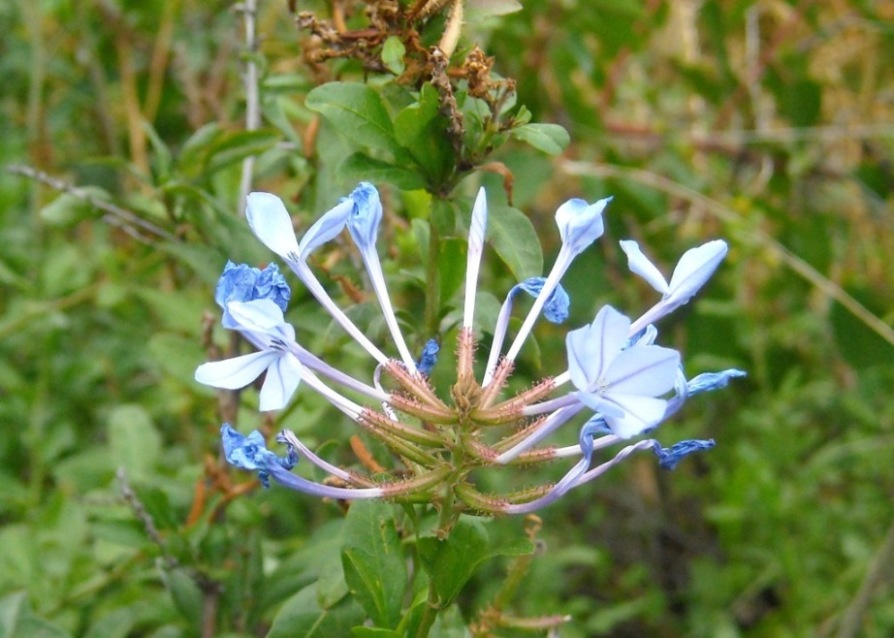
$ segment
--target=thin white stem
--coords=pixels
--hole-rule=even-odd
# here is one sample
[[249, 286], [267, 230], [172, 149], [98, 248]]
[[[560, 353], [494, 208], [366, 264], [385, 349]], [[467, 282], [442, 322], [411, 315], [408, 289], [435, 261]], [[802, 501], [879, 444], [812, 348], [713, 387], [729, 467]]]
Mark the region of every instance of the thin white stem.
[[374, 247], [371, 251], [363, 250], [361, 254], [388, 327], [403, 362], [411, 374], [416, 375], [416, 367], [414, 359], [407, 346], [394, 313], [386, 287], [380, 261]]
[[574, 416], [584, 408], [583, 404], [578, 404], [558, 409], [550, 415], [530, 434], [527, 437], [495, 459], [496, 463], [503, 464], [507, 463], [514, 459], [520, 454], [535, 445]]
[[286, 443], [297, 450], [300, 456], [330, 474], [347, 482], [353, 482], [351, 474], [343, 469], [331, 464], [318, 456], [302, 443], [292, 431], [288, 430], [283, 430], [277, 438], [282, 442]]
[[[374, 376], [374, 383], [376, 388], [384, 394], [380, 381], [381, 373], [384, 368], [381, 364], [375, 367]], [[397, 417], [394, 411], [386, 400], [383, 400], [381, 404], [384, 413], [393, 421], [398, 421]]]
[[325, 398], [337, 408], [353, 420], [357, 420], [362, 412], [364, 408], [343, 396], [334, 390], [325, 385], [315, 374], [306, 367], [302, 367], [301, 378], [305, 383]]
[[330, 314], [345, 330], [352, 337], [380, 364], [386, 364], [389, 360], [387, 356], [378, 349], [337, 306], [319, 282], [307, 264], [301, 259], [296, 256], [288, 258], [287, 262], [295, 273], [310, 292]]
[[570, 265], [573, 258], [572, 252], [563, 245], [548, 277], [527, 316], [520, 330], [506, 355], [506, 359], [514, 361], [531, 330], [543, 307], [558, 284], [560, 280]]
[[575, 482], [574, 487], [578, 486], [597, 478], [635, 452], [652, 448], [659, 444], [655, 439], [646, 439], [624, 448], [612, 459], [588, 471], [580, 476]]
[[291, 350], [300, 361], [315, 372], [350, 389], [358, 392], [378, 401], [385, 402], [390, 400], [391, 395], [383, 391], [380, 386], [372, 387], [333, 367], [312, 353], [296, 343], [290, 345]]
[[577, 395], [573, 392], [558, 398], [548, 400], [524, 407], [522, 410], [522, 416], [533, 416], [553, 411], [579, 402]]
[[512, 302], [513, 296], [512, 290], [510, 290], [501, 308], [495, 327], [493, 340], [482, 383], [482, 387], [488, 386], [492, 380], [500, 355], [507, 330], [513, 304]]

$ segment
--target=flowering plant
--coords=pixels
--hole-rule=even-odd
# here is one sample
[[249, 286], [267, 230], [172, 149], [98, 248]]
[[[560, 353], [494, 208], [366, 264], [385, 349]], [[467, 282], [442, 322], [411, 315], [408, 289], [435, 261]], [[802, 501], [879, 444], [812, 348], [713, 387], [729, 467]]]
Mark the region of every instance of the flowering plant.
[[[684, 440], [665, 448], [653, 437], [626, 444], [627, 440], [651, 433], [695, 394], [724, 387], [730, 379], [745, 374], [734, 369], [685, 378], [679, 351], [656, 345], [658, 320], [690, 300], [708, 280], [727, 253], [727, 243], [716, 239], [684, 253], [668, 282], [633, 241], [620, 242], [632, 272], [644, 278], [662, 297], [635, 321], [606, 304], [590, 324], [566, 333], [567, 368], [511, 397], [502, 397], [516, 360], [540, 315], [557, 324], [567, 319], [570, 298], [559, 283], [575, 258], [603, 234], [603, 215], [611, 197], [592, 203], [572, 198], [555, 212], [562, 245], [549, 275], [520, 282], [509, 291], [493, 328], [475, 325], [475, 305], [479, 269], [486, 237], [487, 207], [484, 189], [479, 192], [471, 213], [462, 320], [456, 351], [456, 380], [447, 399], [428, 382], [440, 347], [431, 339], [414, 358], [394, 314], [375, 243], [383, 213], [378, 191], [370, 183], [362, 183], [310, 227], [299, 242], [284, 203], [271, 193], [251, 193], [246, 212], [253, 234], [285, 262], [334, 320], [366, 351], [376, 364], [370, 380], [358, 379], [330, 365], [301, 346], [295, 328], [283, 317], [291, 292], [275, 264], [262, 270], [227, 263], [214, 296], [223, 311], [223, 326], [239, 332], [257, 352], [199, 366], [195, 376], [203, 384], [226, 389], [241, 389], [266, 373], [260, 393], [261, 411], [282, 410], [302, 383], [317, 392], [365, 431], [380, 440], [401, 463], [400, 472], [385, 478], [335, 466], [314, 453], [292, 431], [283, 431], [277, 439], [288, 447], [284, 458], [269, 451], [257, 430], [246, 437], [225, 423], [221, 429], [226, 460], [237, 467], [257, 472], [266, 486], [270, 476], [279, 484], [308, 494], [339, 499], [384, 499], [396, 502], [432, 502], [442, 512], [441, 529], [446, 535], [461, 512], [488, 515], [532, 513], [599, 476], [638, 450], [652, 450], [663, 467], [672, 469], [685, 455], [714, 446], [713, 440]], [[375, 345], [334, 302], [308, 265], [308, 256], [346, 229], [357, 247], [393, 342], [396, 359]], [[534, 464], [575, 457], [577, 461], [557, 482], [495, 496], [479, 490], [470, 478], [473, 470]], [[535, 300], [504, 355], [504, 345], [515, 296], [524, 290]], [[583, 413], [590, 415], [580, 427], [577, 445], [562, 447], [541, 445], [548, 436]], [[301, 457], [333, 477], [321, 484], [290, 471]], [[493, 337], [480, 382], [476, 376], [474, 355], [480, 336], [489, 333]], [[625, 446], [602, 463], [593, 463], [596, 452], [617, 445]]]

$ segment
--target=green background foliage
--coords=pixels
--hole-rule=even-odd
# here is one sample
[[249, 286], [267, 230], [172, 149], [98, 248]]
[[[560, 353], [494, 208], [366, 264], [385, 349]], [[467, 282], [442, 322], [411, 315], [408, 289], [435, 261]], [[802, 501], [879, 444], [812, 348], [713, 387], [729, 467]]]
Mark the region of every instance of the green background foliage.
[[[422, 622], [428, 578], [436, 578], [443, 608], [431, 635], [456, 637], [496, 599], [518, 616], [570, 615], [561, 636], [888, 636], [894, 634], [894, 463], [893, 365], [894, 204], [894, 8], [879, 2], [525, 0], [520, 12], [488, 17], [509, 2], [471, 2], [457, 56], [476, 43], [494, 59], [493, 73], [517, 81], [517, 95], [500, 107], [514, 127], [497, 131], [483, 99], [458, 95], [466, 131], [456, 146], [438, 141], [446, 123], [431, 84], [416, 92], [389, 73], [365, 74], [356, 61], [306, 62], [315, 44], [280, 1], [259, 3], [259, 50], [245, 52], [241, 15], [225, 2], [16, 0], [0, 5], [0, 246], [0, 637], [351, 636], [397, 636]], [[449, 545], [425, 534], [411, 547], [404, 531], [434, 527], [411, 513], [364, 504], [349, 509], [281, 489], [262, 490], [247, 476], [222, 466], [217, 450], [222, 417], [247, 429], [288, 427], [334, 463], [357, 465], [348, 440], [357, 430], [319, 398], [305, 391], [274, 421], [258, 417], [253, 389], [235, 403], [193, 382], [193, 372], [213, 348], [233, 347], [217, 323], [212, 287], [227, 258], [259, 265], [272, 260], [239, 216], [242, 161], [254, 157], [254, 188], [282, 196], [302, 230], [363, 178], [380, 186], [387, 211], [380, 242], [390, 289], [412, 351], [437, 334], [445, 347], [433, 383], [449, 387], [469, 211], [478, 183], [487, 186], [492, 215], [478, 310], [481, 326], [492, 325], [504, 293], [521, 278], [542, 273], [559, 249], [552, 213], [566, 198], [615, 196], [606, 216], [607, 234], [575, 263], [563, 282], [572, 297], [570, 328], [585, 324], [607, 302], [632, 314], [653, 302], [653, 292], [630, 274], [616, 240], [633, 237], [667, 270], [685, 250], [710, 238], [727, 238], [731, 253], [701, 297], [662, 326], [662, 343], [682, 350], [689, 375], [731, 366], [749, 371], [748, 379], [693, 401], [658, 433], [665, 445], [684, 438], [716, 438], [718, 447], [665, 474], [650, 457], [635, 458], [544, 511], [533, 556], [520, 519], [462, 520]], [[289, 314], [306, 348], [357, 376], [371, 374], [368, 360], [295, 283]], [[356, 322], [379, 344], [388, 335], [346, 243], [313, 261]], [[513, 381], [519, 388], [564, 368], [564, 329], [544, 323], [522, 355]], [[248, 59], [260, 67], [261, 128], [245, 131], [243, 68]], [[562, 476], [558, 466], [523, 474], [483, 476], [487, 488], [499, 490]], [[382, 56], [391, 71], [404, 72], [401, 43], [390, 39]], [[518, 556], [531, 556], [527, 574], [507, 592], [507, 575]], [[67, 192], [33, 177], [33, 169], [78, 188]], [[401, 572], [411, 552], [418, 552], [422, 573]], [[297, 3], [324, 16], [328, 2]], [[376, 578], [388, 572], [405, 574], [378, 587]], [[352, 29], [366, 24], [358, 11], [347, 16]], [[503, 178], [514, 177], [510, 201]], [[501, 628], [494, 635], [530, 635]]]

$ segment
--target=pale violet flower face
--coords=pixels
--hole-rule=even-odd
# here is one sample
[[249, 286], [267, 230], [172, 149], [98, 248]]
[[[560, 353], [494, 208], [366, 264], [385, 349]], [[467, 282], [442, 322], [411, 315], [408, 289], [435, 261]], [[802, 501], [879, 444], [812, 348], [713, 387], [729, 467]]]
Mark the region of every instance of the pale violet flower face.
[[239, 329], [260, 351], [230, 359], [202, 364], [195, 372], [195, 378], [198, 382], [214, 387], [233, 390], [243, 388], [251, 383], [266, 371], [266, 377], [260, 393], [260, 411], [278, 410], [284, 408], [300, 383], [302, 367], [300, 361], [289, 349], [295, 338], [294, 328], [285, 322], [280, 308], [270, 299], [260, 299], [249, 302], [231, 302], [227, 304], [227, 310]]
[[672, 390], [680, 362], [680, 354], [674, 350], [652, 345], [633, 345], [625, 348], [631, 323], [629, 319], [609, 306], [604, 306], [590, 325], [570, 332], [566, 339], [570, 376], [582, 402], [603, 416], [612, 433], [622, 438], [634, 437], [656, 426], [664, 416], [667, 400], [658, 398]]

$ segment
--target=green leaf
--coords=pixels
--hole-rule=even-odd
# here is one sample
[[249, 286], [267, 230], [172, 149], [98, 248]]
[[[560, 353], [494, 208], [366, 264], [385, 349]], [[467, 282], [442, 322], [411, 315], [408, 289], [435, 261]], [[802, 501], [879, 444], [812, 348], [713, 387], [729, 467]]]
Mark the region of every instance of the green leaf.
[[406, 53], [406, 48], [397, 36], [389, 36], [386, 40], [383, 46], [382, 53], [382, 62], [390, 71], [396, 75], [402, 74], [405, 68], [404, 57]]
[[395, 528], [391, 506], [384, 503], [361, 501], [352, 505], [346, 518], [344, 528], [345, 540], [342, 552], [342, 559], [346, 581], [356, 596], [358, 601], [379, 627], [395, 627], [400, 620], [402, 600], [407, 583], [405, 560], [402, 554], [400, 539]]
[[446, 134], [446, 120], [440, 113], [440, 108], [437, 92], [430, 84], [424, 84], [419, 95], [419, 101], [404, 108], [396, 117], [394, 121], [395, 138], [399, 144], [409, 152], [415, 162], [423, 168], [433, 183], [437, 184], [446, 178], [454, 162], [454, 152], [450, 141]]
[[114, 467], [124, 467], [129, 475], [137, 477], [149, 476], [157, 463], [161, 448], [161, 438], [147, 412], [135, 403], [116, 407], [110, 413], [107, 424], [111, 459]]
[[255, 131], [240, 131], [226, 134], [211, 147], [208, 158], [205, 172], [209, 174], [236, 163], [240, 162], [247, 157], [258, 155], [270, 149], [281, 139], [278, 132], [269, 130], [257, 130]]
[[467, 244], [465, 240], [450, 238], [441, 242], [438, 258], [438, 271], [440, 282], [440, 294], [442, 299], [446, 301], [450, 299], [464, 281], [466, 266]]
[[353, 83], [331, 82], [315, 88], [306, 96], [305, 107], [321, 114], [338, 132], [358, 145], [394, 151], [396, 146], [392, 124], [384, 105], [378, 93], [367, 85]]
[[495, 203], [489, 206], [489, 236], [491, 244], [513, 274], [518, 282], [533, 276], [540, 276], [543, 269], [543, 260], [540, 242], [532, 223], [525, 214], [504, 204]]
[[194, 579], [181, 568], [162, 571], [162, 578], [177, 609], [184, 618], [197, 630], [201, 625], [203, 600], [202, 593]]
[[458, 522], [447, 539], [441, 540], [435, 537], [425, 537], [418, 540], [418, 549], [424, 568], [429, 575], [438, 595], [441, 607], [450, 603], [472, 576], [479, 565], [491, 555], [488, 535], [482, 522], [471, 517], [463, 516]]
[[530, 554], [534, 548], [533, 543], [526, 539], [506, 545], [491, 546], [485, 525], [480, 519], [469, 516], [461, 516], [448, 538], [444, 540], [433, 537], [426, 537], [419, 539], [417, 547], [425, 570], [429, 575], [439, 597], [439, 604], [443, 606], [448, 605], [459, 593], [481, 564], [489, 558], [505, 555], [512, 556]]
[[381, 160], [372, 158], [365, 154], [359, 152], [351, 155], [342, 162], [339, 168], [340, 175], [345, 178], [359, 181], [363, 180], [375, 183], [389, 183], [402, 190], [415, 190], [423, 188], [426, 183], [424, 178], [419, 172]]
[[316, 583], [302, 589], [285, 603], [274, 619], [266, 638], [329, 638], [337, 636], [349, 636], [352, 627], [363, 622], [364, 612], [352, 598], [346, 598], [334, 607], [326, 608], [319, 606]]
[[529, 123], [511, 130], [511, 136], [551, 155], [558, 155], [566, 148], [570, 141], [570, 135], [561, 125], [545, 123]]
[[199, 175], [204, 167], [205, 158], [217, 138], [224, 134], [216, 123], [210, 123], [197, 130], [184, 144], [177, 159], [177, 168], [185, 175], [189, 177], [195, 177]]
[[17, 592], [0, 599], [0, 638], [70, 638], [71, 634], [60, 627], [38, 617], [32, 614], [28, 607], [27, 596], [24, 592]]

